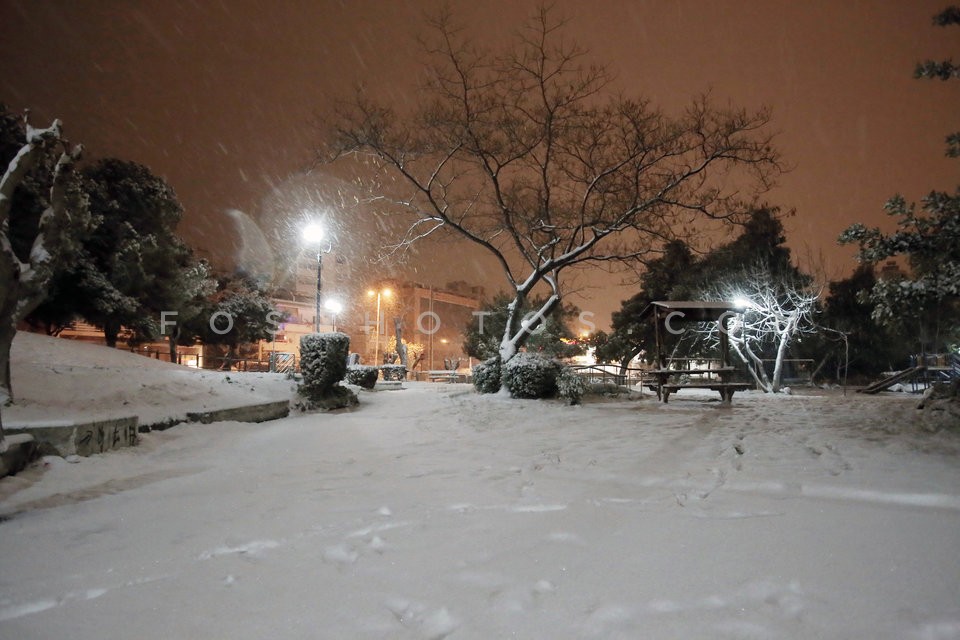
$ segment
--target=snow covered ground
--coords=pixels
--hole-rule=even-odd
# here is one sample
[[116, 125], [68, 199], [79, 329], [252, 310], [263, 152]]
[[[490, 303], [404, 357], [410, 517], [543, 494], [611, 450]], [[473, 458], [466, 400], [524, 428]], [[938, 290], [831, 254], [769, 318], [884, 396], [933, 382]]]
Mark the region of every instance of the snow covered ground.
[[[677, 394], [666, 407], [651, 399], [593, 402], [578, 407], [477, 395], [464, 385], [408, 383], [406, 390], [362, 393], [360, 408], [345, 413], [300, 415], [269, 423], [188, 424], [145, 435], [141, 446], [67, 463], [55, 461], [0, 483], [0, 638], [646, 638], [914, 638], [928, 640], [960, 638], [960, 434], [923, 430], [912, 399], [901, 394], [871, 397], [836, 392], [774, 397], [738, 393], [731, 408], [721, 408], [711, 395]], [[109, 380], [124, 370], [118, 362], [101, 380], [103, 403], [127, 402], [124, 412], [183, 404], [179, 369], [144, 365], [141, 357], [125, 370], [130, 387]], [[232, 374], [233, 384], [207, 378], [205, 393], [213, 397], [223, 386], [272, 399], [290, 392], [283, 379]], [[74, 364], [57, 369], [68, 390], [88, 373]], [[152, 378], [150, 398], [129, 391], [140, 372]], [[20, 392], [41, 408], [40, 394], [20, 382]], [[69, 411], [68, 398], [58, 397], [50, 412]], [[93, 410], [90, 399], [76, 398], [77, 407]]]

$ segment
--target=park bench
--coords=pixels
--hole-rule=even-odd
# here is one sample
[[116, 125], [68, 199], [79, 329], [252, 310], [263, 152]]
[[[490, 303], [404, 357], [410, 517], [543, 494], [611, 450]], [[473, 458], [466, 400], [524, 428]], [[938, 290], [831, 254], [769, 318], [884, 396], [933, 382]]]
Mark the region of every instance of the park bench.
[[425, 372], [428, 379], [432, 382], [457, 382], [460, 374], [458, 374], [457, 370], [429, 370]]

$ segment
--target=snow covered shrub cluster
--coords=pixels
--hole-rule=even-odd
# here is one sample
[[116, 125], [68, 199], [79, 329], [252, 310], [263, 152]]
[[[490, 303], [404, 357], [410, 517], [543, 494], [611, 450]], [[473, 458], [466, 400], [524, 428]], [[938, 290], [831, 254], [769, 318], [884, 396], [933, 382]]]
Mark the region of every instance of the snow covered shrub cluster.
[[306, 400], [301, 406], [305, 409], [335, 409], [357, 404], [358, 400], [353, 392], [337, 383], [344, 379], [347, 369], [347, 356], [349, 352], [349, 337], [345, 334], [337, 333], [309, 334], [302, 337], [300, 345], [301, 355], [301, 372], [303, 379], [299, 392]]
[[535, 353], [522, 352], [516, 355], [503, 366], [502, 381], [514, 398], [539, 398], [554, 397], [557, 393], [557, 378], [563, 365], [556, 361]]
[[577, 374], [574, 370], [568, 367], [563, 367], [560, 371], [556, 379], [558, 394], [560, 397], [568, 401], [570, 405], [580, 404], [582, 397], [586, 391], [587, 385], [583, 378]]
[[379, 376], [379, 371], [377, 367], [365, 365], [348, 365], [345, 380], [350, 384], [354, 384], [366, 389], [373, 389]]
[[330, 389], [345, 377], [347, 369], [347, 356], [349, 352], [349, 338], [346, 334], [338, 333], [318, 333], [305, 335], [301, 339], [301, 370], [303, 377], [303, 385], [309, 391], [323, 392]]
[[406, 379], [406, 367], [401, 364], [387, 364], [379, 366], [382, 374], [384, 381], [401, 381]]
[[500, 387], [501, 365], [498, 357], [493, 357], [473, 367], [472, 372], [474, 386], [479, 393], [495, 393], [499, 391]]

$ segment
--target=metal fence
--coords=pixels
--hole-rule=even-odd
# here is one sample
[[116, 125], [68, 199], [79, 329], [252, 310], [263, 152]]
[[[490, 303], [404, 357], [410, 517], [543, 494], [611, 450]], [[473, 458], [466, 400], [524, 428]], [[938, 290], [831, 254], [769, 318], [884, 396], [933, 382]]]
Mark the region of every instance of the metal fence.
[[[177, 354], [175, 364], [201, 369], [249, 372], [266, 372], [295, 373], [299, 371], [299, 360], [295, 354], [274, 352], [269, 354], [267, 359], [219, 356], [196, 354]], [[131, 349], [131, 352], [162, 361], [171, 362], [169, 351], [154, 349]]]

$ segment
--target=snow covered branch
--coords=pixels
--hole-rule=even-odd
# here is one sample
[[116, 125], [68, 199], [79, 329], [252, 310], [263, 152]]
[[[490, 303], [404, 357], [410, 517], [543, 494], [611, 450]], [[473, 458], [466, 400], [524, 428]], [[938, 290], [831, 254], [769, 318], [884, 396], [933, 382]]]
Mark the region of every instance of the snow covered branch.
[[[584, 52], [562, 36], [562, 25], [544, 8], [537, 13], [513, 47], [503, 52], [484, 52], [469, 44], [446, 13], [432, 22], [433, 37], [427, 40], [427, 53], [433, 57], [420, 106], [407, 115], [361, 97], [341, 108], [331, 121], [322, 157], [361, 159], [393, 177], [406, 190], [405, 197], [383, 198], [411, 215], [410, 229], [395, 246], [413, 242], [444, 227], [494, 256], [515, 292], [516, 308], [535, 287], [548, 287], [558, 302], [562, 296], [564, 271], [601, 262], [635, 264], [666, 241], [684, 234], [699, 219], [725, 220], [743, 210], [739, 194], [766, 190], [781, 168], [768, 131], [769, 111], [717, 108], [703, 95], [677, 116], [668, 116], [645, 100], [602, 95], [610, 77], [604, 67], [585, 63]], [[522, 346], [527, 332], [520, 324], [508, 323], [501, 354], [506, 360]]]
[[[747, 270], [740, 276], [731, 278], [716, 285], [712, 295], [737, 303], [744, 311], [730, 319], [726, 327], [730, 347], [747, 367], [757, 386], [764, 391], [776, 393], [781, 390], [783, 366], [790, 344], [801, 334], [814, 332], [816, 328], [813, 319], [819, 292], [811, 290], [802, 284], [775, 277], [764, 267], [754, 267]], [[719, 331], [724, 330], [714, 322], [700, 329], [701, 336], [711, 342], [719, 342]], [[764, 355], [771, 356], [774, 363], [773, 376], [768, 376], [764, 366]]]

